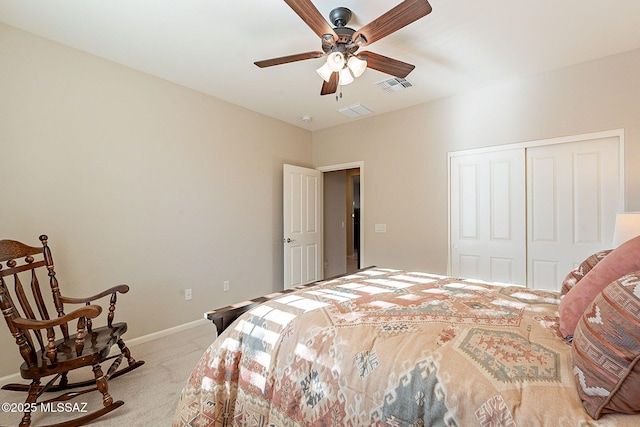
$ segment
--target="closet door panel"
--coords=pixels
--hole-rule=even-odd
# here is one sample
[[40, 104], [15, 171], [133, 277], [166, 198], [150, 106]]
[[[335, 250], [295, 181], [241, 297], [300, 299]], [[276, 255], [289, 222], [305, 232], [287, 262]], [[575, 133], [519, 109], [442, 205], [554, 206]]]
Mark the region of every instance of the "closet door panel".
[[529, 231], [531, 240], [537, 242], [550, 242], [554, 243], [558, 241], [557, 228], [557, 223], [558, 199], [556, 191], [556, 184], [562, 181], [563, 177], [558, 177], [557, 159], [555, 157], [539, 156], [532, 155], [530, 158], [529, 167], [530, 175], [536, 178], [535, 181], [529, 181], [529, 202], [533, 201], [529, 206], [529, 210], [532, 216], [529, 224]]
[[612, 137], [527, 148], [528, 264], [528, 287], [540, 289], [559, 289], [566, 274], [589, 255], [610, 246], [616, 213], [621, 207], [620, 187], [619, 138]]
[[522, 284], [526, 284], [526, 239], [524, 170], [525, 158], [523, 149], [516, 149], [497, 152], [465, 155], [451, 157], [450, 169], [451, 257], [451, 272], [453, 276]]

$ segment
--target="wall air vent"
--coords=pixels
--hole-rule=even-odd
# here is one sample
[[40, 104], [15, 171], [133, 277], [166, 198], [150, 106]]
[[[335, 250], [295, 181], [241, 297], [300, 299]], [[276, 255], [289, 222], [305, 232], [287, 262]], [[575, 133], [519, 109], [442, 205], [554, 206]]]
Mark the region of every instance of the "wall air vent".
[[353, 105], [342, 108], [337, 111], [351, 118], [356, 118], [367, 115], [371, 114], [373, 111], [366, 107], [361, 104], [353, 104]]
[[388, 93], [393, 93], [401, 91], [405, 89], [413, 86], [413, 84], [407, 80], [402, 78], [396, 77], [376, 83], [377, 86], [382, 90]]

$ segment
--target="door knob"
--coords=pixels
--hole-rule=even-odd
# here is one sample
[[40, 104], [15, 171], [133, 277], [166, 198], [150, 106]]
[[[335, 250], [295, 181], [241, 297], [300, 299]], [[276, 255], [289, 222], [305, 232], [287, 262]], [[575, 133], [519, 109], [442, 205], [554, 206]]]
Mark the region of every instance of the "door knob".
[[295, 242], [295, 239], [287, 238], [283, 240], [287, 243]]

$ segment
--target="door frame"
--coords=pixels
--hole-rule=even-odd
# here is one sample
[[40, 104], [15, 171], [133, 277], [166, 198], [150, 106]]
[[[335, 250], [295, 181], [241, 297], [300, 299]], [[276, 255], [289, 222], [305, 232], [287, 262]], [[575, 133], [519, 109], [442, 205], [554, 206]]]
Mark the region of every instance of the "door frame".
[[625, 132], [624, 128], [615, 129], [581, 134], [515, 143], [483, 147], [456, 151], [447, 152], [447, 213], [447, 230], [448, 234], [447, 239], [448, 243], [447, 248], [448, 255], [447, 262], [447, 274], [451, 276], [451, 258], [452, 256], [451, 245], [451, 158], [456, 156], [485, 153], [520, 148], [526, 149], [539, 146], [559, 144], [612, 137], [618, 137], [620, 150], [619, 153], [620, 174], [619, 179], [620, 192], [619, 209], [622, 211], [626, 211], [625, 173]]
[[364, 165], [364, 161], [355, 161], [351, 162], [317, 167], [316, 169], [324, 173], [350, 169], [359, 168], [360, 172], [360, 262], [361, 268], [367, 265], [365, 261], [365, 245], [364, 218], [366, 215], [366, 211], [364, 207], [365, 203], [364, 186], [365, 178]]

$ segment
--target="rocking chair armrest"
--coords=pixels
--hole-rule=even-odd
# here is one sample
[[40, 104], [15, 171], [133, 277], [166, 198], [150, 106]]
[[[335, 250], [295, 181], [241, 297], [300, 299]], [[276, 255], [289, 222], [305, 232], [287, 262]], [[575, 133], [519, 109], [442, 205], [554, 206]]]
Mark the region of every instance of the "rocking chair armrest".
[[54, 327], [68, 322], [76, 318], [84, 317], [93, 319], [100, 315], [102, 311], [102, 307], [95, 305], [89, 305], [77, 309], [65, 315], [49, 320], [37, 320], [21, 318], [16, 318], [11, 321], [20, 329], [25, 329], [40, 330]]
[[93, 296], [84, 298], [76, 298], [61, 296], [60, 299], [62, 303], [77, 304], [88, 303], [112, 294], [118, 292], [123, 294], [129, 292], [129, 286], [125, 284], [114, 286]]

